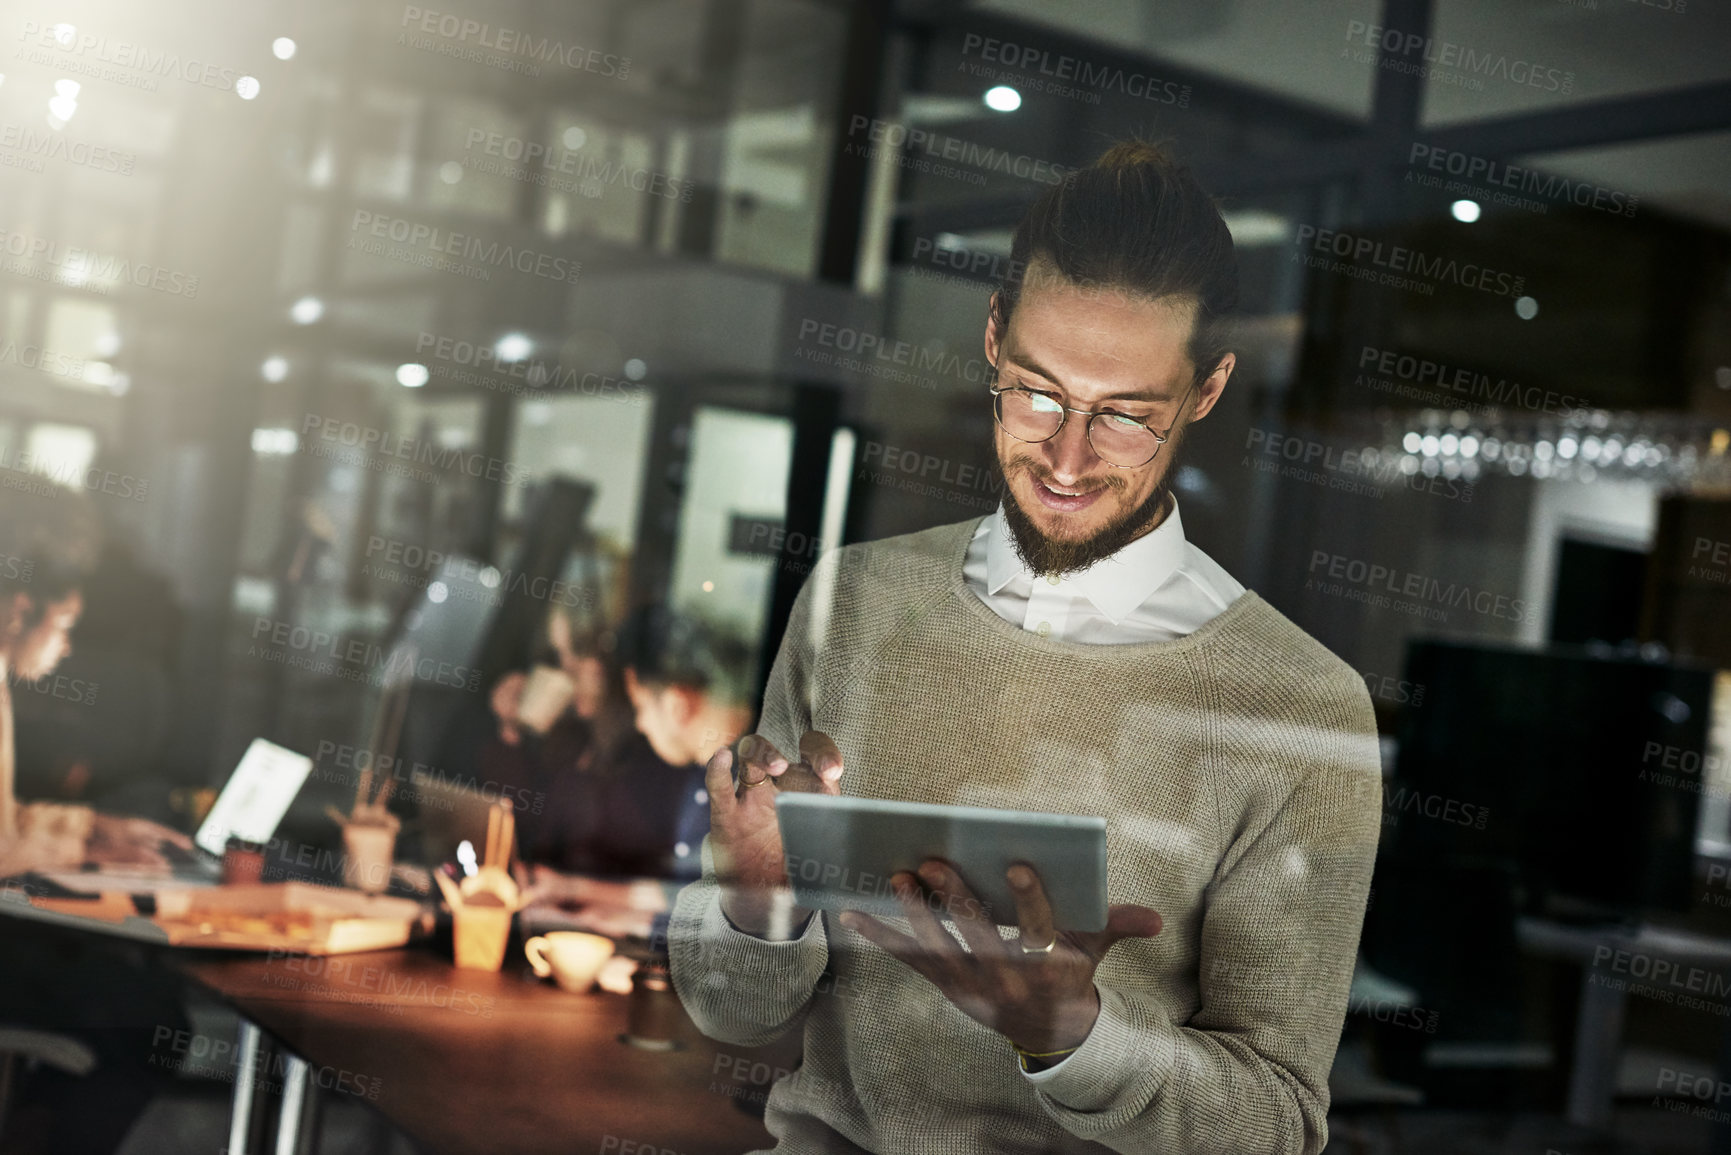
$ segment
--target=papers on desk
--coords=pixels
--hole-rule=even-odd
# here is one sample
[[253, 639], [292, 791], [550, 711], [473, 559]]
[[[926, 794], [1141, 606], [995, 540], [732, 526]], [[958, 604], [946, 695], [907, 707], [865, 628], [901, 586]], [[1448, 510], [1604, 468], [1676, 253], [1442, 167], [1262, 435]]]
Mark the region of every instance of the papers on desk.
[[120, 893], [127, 894], [156, 894], [160, 892], [193, 888], [208, 888], [216, 885], [216, 880], [207, 876], [178, 875], [157, 869], [110, 866], [95, 871], [72, 870], [43, 870], [34, 872], [37, 876], [68, 890], [82, 894]]
[[[78, 894], [46, 895], [19, 889], [0, 895], [0, 913], [181, 947], [265, 952], [278, 951], [323, 955], [386, 949], [406, 944], [423, 909], [412, 901], [299, 882], [229, 886], [174, 885], [171, 879], [104, 872], [56, 874], [44, 877]], [[154, 904], [153, 916], [140, 915], [133, 895], [146, 895]]]
[[92, 897], [66, 897], [32, 896], [29, 903], [35, 909], [49, 912], [119, 924], [138, 913], [134, 903], [129, 895], [117, 892], [105, 892]]
[[151, 920], [137, 914], [130, 895], [124, 892], [109, 892], [90, 895], [86, 898], [68, 897], [63, 893], [45, 894], [35, 889], [34, 879], [27, 875], [20, 879], [10, 879], [0, 890], [0, 915], [87, 930], [142, 941], [160, 943], [167, 941], [166, 932]]

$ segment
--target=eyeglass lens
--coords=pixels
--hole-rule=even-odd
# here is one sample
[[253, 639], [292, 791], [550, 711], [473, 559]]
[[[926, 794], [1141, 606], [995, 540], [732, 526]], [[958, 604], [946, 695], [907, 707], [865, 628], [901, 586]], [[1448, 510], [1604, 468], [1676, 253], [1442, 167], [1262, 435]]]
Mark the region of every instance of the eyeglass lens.
[[[1095, 453], [1108, 463], [1122, 467], [1134, 467], [1147, 463], [1159, 450], [1161, 439], [1141, 421], [1103, 412], [1089, 419], [1088, 437]], [[998, 419], [1010, 435], [1026, 442], [1041, 442], [1054, 436], [1065, 419], [1065, 410], [1055, 399], [1024, 390], [1013, 389], [997, 394], [996, 401]], [[1157, 415], [1148, 419], [1150, 423], [1158, 419]]]

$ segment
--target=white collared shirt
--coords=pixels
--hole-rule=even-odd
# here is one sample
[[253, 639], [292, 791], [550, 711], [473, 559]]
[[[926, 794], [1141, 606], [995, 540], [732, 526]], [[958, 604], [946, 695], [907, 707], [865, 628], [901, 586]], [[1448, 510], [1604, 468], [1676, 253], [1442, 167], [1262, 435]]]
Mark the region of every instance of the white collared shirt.
[[1116, 644], [1172, 640], [1189, 634], [1226, 609], [1246, 589], [1185, 537], [1175, 497], [1169, 514], [1157, 528], [1082, 571], [1056, 578], [1034, 576], [1016, 553], [1002, 505], [979, 525], [965, 555], [963, 570], [968, 587], [1001, 618], [1028, 631], [1056, 639], [1089, 644]]

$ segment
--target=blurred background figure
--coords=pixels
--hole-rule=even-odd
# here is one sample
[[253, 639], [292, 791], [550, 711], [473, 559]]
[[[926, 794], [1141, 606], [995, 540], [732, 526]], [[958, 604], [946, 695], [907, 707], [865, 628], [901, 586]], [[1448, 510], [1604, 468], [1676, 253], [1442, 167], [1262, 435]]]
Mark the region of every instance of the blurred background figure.
[[[489, 777], [512, 784], [529, 783], [547, 795], [543, 814], [524, 816], [522, 852], [539, 895], [548, 903], [584, 907], [591, 924], [622, 933], [647, 934], [654, 916], [667, 909], [667, 888], [641, 885], [644, 880], [686, 881], [700, 873], [699, 848], [709, 822], [702, 767], [713, 750], [744, 733], [752, 720], [753, 656], [745, 642], [721, 627], [658, 605], [636, 610], [610, 638], [568, 646], [555, 626], [554, 644], [573, 687], [570, 706], [542, 739], [521, 718], [522, 693], [512, 674], [494, 691], [501, 731], [483, 766]], [[617, 732], [621, 717], [630, 730]]]
[[481, 778], [507, 784], [540, 801], [519, 816], [520, 851], [526, 860], [572, 871], [608, 873], [654, 873], [658, 849], [644, 844], [643, 831], [619, 826], [608, 823], [601, 798], [610, 783], [666, 774], [667, 767], [635, 727], [623, 679], [611, 652], [616, 642], [612, 632], [594, 629], [574, 638], [568, 617], [556, 608], [549, 618], [546, 661], [505, 676], [495, 686], [490, 699], [498, 730], [480, 751]]
[[83, 611], [77, 622], [77, 649], [65, 656], [53, 674], [14, 699], [18, 728], [18, 792], [41, 800], [76, 801], [169, 821], [168, 797], [175, 778], [168, 749], [175, 721], [186, 702], [180, 688], [179, 645], [183, 614], [170, 582], [143, 561], [135, 534], [125, 524], [105, 523], [99, 556], [82, 588]]
[[752, 719], [752, 656], [745, 642], [695, 617], [656, 607], [638, 612], [621, 633], [620, 658], [624, 671], [624, 684], [635, 712], [636, 726], [663, 760], [675, 766], [702, 766], [717, 747], [730, 743], [745, 731]]
[[[71, 636], [85, 606], [83, 587], [100, 549], [100, 528], [90, 507], [77, 492], [61, 491], [47, 495], [9, 487], [0, 491], [0, 537], [7, 555], [0, 567], [0, 736], [0, 876], [37, 868], [75, 866], [82, 862], [166, 867], [163, 842], [191, 851], [189, 838], [147, 819], [94, 813], [88, 806], [58, 801], [19, 803], [16, 782], [33, 778], [18, 771], [14, 699], [21, 695], [45, 694], [77, 707], [90, 691], [82, 681], [56, 677], [56, 670], [73, 651]], [[71, 773], [61, 782], [82, 785]]]
[[[95, 1062], [90, 1072], [76, 1077], [47, 1065], [28, 1071], [17, 1090], [30, 1107], [8, 1123], [6, 1151], [103, 1152], [116, 1150], [165, 1080], [149, 1065], [151, 1035], [162, 1028], [177, 1029], [184, 1022], [177, 983], [145, 961], [92, 937], [48, 932], [9, 936], [0, 955], [0, 1027], [53, 1033], [84, 1047]], [[0, 681], [0, 876], [87, 863], [165, 868], [164, 842], [191, 851], [190, 839], [147, 819], [94, 813], [88, 806], [63, 802], [20, 803], [14, 793], [16, 774], [13, 699], [47, 683], [50, 696], [70, 695], [74, 690], [55, 681], [57, 667], [74, 651], [71, 638], [85, 604], [81, 588], [98, 552], [100, 536], [96, 520], [81, 494], [65, 490], [47, 495], [6, 487], [0, 493]]]

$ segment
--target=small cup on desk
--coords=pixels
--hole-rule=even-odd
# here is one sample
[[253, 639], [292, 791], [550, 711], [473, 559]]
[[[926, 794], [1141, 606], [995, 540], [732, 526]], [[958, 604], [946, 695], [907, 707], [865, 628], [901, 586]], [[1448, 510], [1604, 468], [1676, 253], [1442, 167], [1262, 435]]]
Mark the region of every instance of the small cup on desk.
[[394, 822], [370, 822], [351, 820], [342, 826], [346, 854], [343, 861], [343, 885], [369, 894], [380, 894], [388, 888], [392, 870], [398, 825]]
[[535, 937], [525, 943], [525, 953], [536, 975], [543, 978], [551, 976], [563, 990], [584, 994], [592, 988], [601, 970], [616, 949], [613, 941], [603, 936], [579, 932], [561, 931]]

